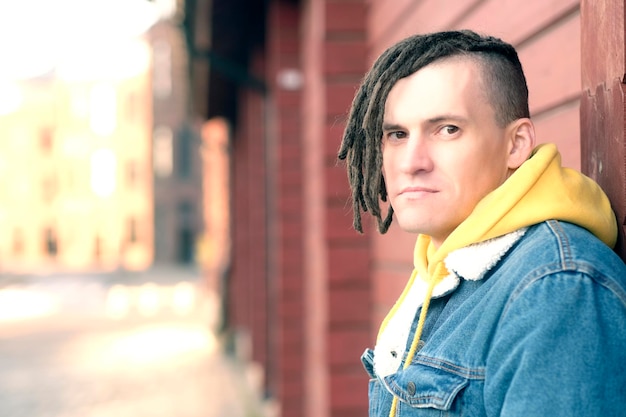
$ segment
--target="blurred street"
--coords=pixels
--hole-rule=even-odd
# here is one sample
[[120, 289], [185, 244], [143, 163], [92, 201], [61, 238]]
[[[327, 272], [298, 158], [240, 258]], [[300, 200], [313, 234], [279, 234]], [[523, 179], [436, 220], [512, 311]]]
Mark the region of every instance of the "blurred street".
[[193, 271], [179, 270], [153, 271], [146, 273], [105, 274], [89, 276], [49, 276], [5, 278], [0, 283], [0, 416], [5, 417], [123, 417], [128, 416], [173, 417], [256, 416], [257, 400], [247, 381], [244, 367], [225, 354], [211, 327], [216, 325], [218, 308], [215, 298], [204, 292]]

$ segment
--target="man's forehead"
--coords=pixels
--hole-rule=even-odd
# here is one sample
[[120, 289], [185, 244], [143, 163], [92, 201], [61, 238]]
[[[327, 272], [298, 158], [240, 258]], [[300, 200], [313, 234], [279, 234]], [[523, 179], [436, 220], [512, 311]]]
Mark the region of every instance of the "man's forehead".
[[397, 80], [390, 90], [387, 100], [394, 95], [402, 94], [404, 90], [411, 89], [414, 93], [423, 91], [427, 93], [439, 89], [446, 89], [465, 88], [469, 86], [479, 85], [482, 81], [480, 65], [474, 60], [465, 58], [452, 58], [437, 60], [427, 65], [407, 76]]
[[479, 104], [486, 104], [490, 105], [485, 88], [483, 88], [480, 65], [476, 60], [463, 56], [456, 56], [435, 61], [406, 77], [399, 79], [391, 89], [384, 106], [384, 122], [391, 124], [398, 123], [400, 119], [418, 117], [424, 119], [433, 119], [453, 115], [459, 118], [467, 118], [473, 112], [472, 108]]

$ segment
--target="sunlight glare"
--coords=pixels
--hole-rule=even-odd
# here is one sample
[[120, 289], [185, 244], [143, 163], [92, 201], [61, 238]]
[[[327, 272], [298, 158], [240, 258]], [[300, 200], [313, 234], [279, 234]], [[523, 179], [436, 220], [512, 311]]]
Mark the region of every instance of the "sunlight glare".
[[59, 308], [59, 303], [50, 295], [35, 291], [17, 288], [5, 288], [0, 290], [0, 321], [12, 321], [40, 317], [50, 316], [58, 312]]
[[[18, 1], [0, 1], [0, 58], [3, 64], [0, 68], [0, 79], [23, 79], [40, 76], [51, 72], [69, 58], [74, 63], [81, 62], [92, 70], [97, 68], [88, 65], [89, 59], [84, 56], [84, 52], [88, 49], [98, 54], [109, 42], [118, 45], [122, 42], [140, 37], [159, 20], [160, 11], [154, 2], [146, 0], [22, 0]], [[114, 59], [118, 62], [131, 55], [123, 54]], [[84, 72], [80, 78], [88, 76]]]
[[0, 116], [9, 114], [19, 109], [22, 104], [23, 100], [22, 92], [17, 84], [8, 82], [2, 82], [0, 79]]
[[161, 304], [159, 287], [153, 283], [146, 283], [139, 288], [139, 292], [137, 302], [137, 307], [138, 311], [142, 316], [147, 317], [154, 316], [159, 310], [160, 304]]
[[107, 363], [107, 359], [113, 363], [131, 363], [135, 365], [139, 365], [168, 360], [183, 355], [194, 353], [212, 353], [216, 347], [217, 342], [215, 336], [201, 326], [191, 326], [175, 325], [165, 326], [161, 325], [140, 329], [112, 342], [110, 346], [103, 350], [105, 357], [103, 362]]
[[175, 285], [173, 292], [172, 299], [172, 308], [177, 315], [183, 316], [189, 314], [193, 310], [195, 301], [195, 287], [191, 283], [187, 282], [180, 282]]
[[130, 296], [128, 288], [122, 285], [117, 284], [109, 289], [106, 300], [105, 308], [107, 316], [114, 319], [120, 319], [125, 317], [128, 315], [130, 308]]

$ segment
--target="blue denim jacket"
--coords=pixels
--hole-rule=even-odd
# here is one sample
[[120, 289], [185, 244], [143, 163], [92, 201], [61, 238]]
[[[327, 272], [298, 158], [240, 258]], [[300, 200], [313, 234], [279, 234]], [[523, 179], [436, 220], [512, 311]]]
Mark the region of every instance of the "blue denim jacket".
[[[408, 368], [384, 377], [384, 382], [375, 374], [373, 351], [367, 348], [361, 360], [371, 378], [369, 386], [369, 416], [389, 416], [393, 395], [399, 398], [396, 416], [525, 416], [626, 416], [626, 266], [609, 248], [585, 230], [569, 223], [549, 221], [532, 227], [480, 281], [461, 280], [453, 292], [431, 301], [422, 337], [423, 343]], [[417, 322], [417, 315], [409, 339], [411, 343]]]

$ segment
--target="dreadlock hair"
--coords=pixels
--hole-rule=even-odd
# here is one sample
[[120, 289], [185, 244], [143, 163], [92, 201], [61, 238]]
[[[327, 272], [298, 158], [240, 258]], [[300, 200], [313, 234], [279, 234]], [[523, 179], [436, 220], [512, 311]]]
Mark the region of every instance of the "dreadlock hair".
[[461, 56], [477, 60], [481, 69], [483, 86], [496, 115], [496, 122], [501, 128], [515, 120], [529, 117], [527, 84], [517, 53], [513, 46], [497, 38], [480, 35], [470, 30], [457, 31], [447, 31], [409, 37], [392, 46], [381, 54], [363, 79], [353, 100], [338, 156], [340, 160], [347, 160], [347, 172], [352, 194], [353, 212], [353, 227], [362, 234], [361, 211], [371, 213], [377, 220], [379, 233], [386, 233], [393, 219], [393, 209], [390, 205], [383, 220], [380, 203], [388, 201], [386, 187], [382, 172], [382, 128], [386, 98], [397, 81], [440, 59], [455, 56]]

